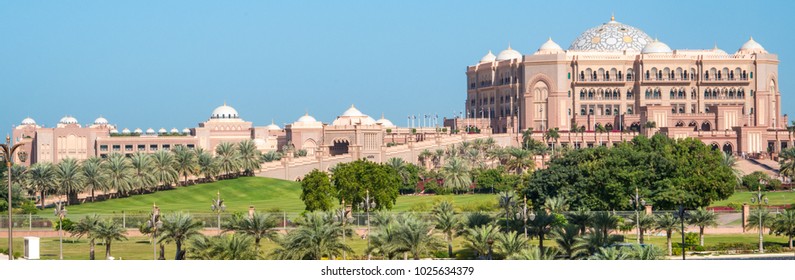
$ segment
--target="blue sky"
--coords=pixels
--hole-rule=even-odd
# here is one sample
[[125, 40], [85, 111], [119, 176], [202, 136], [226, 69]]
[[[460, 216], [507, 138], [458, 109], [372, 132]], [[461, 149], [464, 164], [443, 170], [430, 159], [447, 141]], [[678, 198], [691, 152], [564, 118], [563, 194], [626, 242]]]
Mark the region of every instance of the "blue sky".
[[54, 126], [63, 115], [74, 115], [82, 124], [102, 115], [121, 128], [192, 127], [208, 118], [211, 110], [225, 101], [236, 108], [243, 118], [258, 125], [269, 124], [272, 118], [279, 126], [294, 121], [306, 111], [327, 123], [352, 104], [377, 119], [383, 113], [398, 125], [405, 125], [407, 114], [434, 113], [446, 116], [462, 110], [466, 88], [465, 67], [474, 63], [490, 49], [496, 53], [510, 45], [523, 53], [532, 53], [550, 36], [565, 49], [580, 32], [607, 21], [614, 12], [618, 21], [635, 26], [675, 48], [711, 48], [715, 44], [733, 54], [751, 35], [769, 51], [779, 55], [783, 113], [795, 113], [795, 99], [788, 94], [793, 78], [793, 35], [795, 2], [751, 3], [744, 1], [694, 1], [661, 4], [657, 1], [555, 1], [549, 4], [526, 1], [141, 1], [5, 1], [0, 2], [0, 95], [3, 99], [0, 118], [0, 133], [10, 133], [9, 128], [28, 115], [47, 127]]

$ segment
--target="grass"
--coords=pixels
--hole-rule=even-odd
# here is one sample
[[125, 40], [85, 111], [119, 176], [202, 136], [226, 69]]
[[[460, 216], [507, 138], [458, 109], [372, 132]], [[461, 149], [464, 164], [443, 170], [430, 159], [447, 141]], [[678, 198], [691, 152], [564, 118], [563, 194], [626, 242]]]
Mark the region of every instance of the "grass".
[[[300, 199], [301, 189], [300, 183], [269, 178], [255, 177], [243, 177], [235, 179], [225, 180], [215, 182], [184, 187], [147, 194], [87, 203], [68, 207], [69, 215], [102, 214], [118, 214], [123, 211], [129, 214], [146, 214], [150, 212], [153, 204], [157, 204], [163, 212], [184, 211], [195, 213], [210, 213], [211, 200], [216, 197], [216, 192], [220, 192], [227, 207], [227, 212], [246, 212], [250, 204], [260, 211], [272, 211], [294, 213], [303, 212], [305, 206]], [[496, 203], [496, 195], [488, 194], [476, 194], [472, 195], [429, 195], [425, 196], [415, 195], [399, 196], [393, 210], [400, 211], [429, 211], [435, 202], [441, 200], [452, 200], [456, 206], [465, 210], [469, 209], [493, 207]]]
[[[785, 191], [778, 191], [776, 192], [766, 192], [765, 194], [769, 201], [769, 205], [773, 206], [777, 206], [790, 205], [795, 204], [795, 192]], [[737, 192], [725, 200], [713, 202], [710, 206], [727, 206], [730, 204], [735, 204], [740, 205], [744, 203], [751, 204], [751, 198], [756, 197], [757, 193], [755, 192]]]

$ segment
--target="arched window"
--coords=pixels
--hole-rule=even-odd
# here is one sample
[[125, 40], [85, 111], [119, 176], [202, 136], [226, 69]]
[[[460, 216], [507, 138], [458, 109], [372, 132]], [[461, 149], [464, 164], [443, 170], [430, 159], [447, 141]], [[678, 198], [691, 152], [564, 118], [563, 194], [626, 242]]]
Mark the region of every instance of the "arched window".
[[647, 80], [651, 79], [650, 78], [650, 73], [648, 69], [646, 72], [646, 76], [645, 74]]
[[622, 72], [620, 71], [618, 71], [617, 77], [618, 81], [621, 81], [623, 79]]
[[678, 98], [680, 99], [684, 99], [685, 97], [685, 90], [684, 88], [680, 88], [678, 94]]
[[594, 109], [593, 108], [589, 108], [589, 115], [593, 115], [594, 113]]
[[632, 68], [628, 68], [630, 69], [627, 69], [627, 81], [632, 81], [633, 77], [633, 73], [634, 73]]
[[581, 71], [580, 76], [580, 80], [585, 80], [585, 76], [584, 71]]
[[627, 107], [627, 114], [631, 115], [633, 114], [633, 110], [630, 106], [628, 109]]
[[670, 99], [674, 99], [676, 98], [675, 94], [675, 90], [673, 89], [671, 89], [670, 92]]
[[618, 109], [617, 107], [613, 109], [614, 113], [614, 115], [619, 115], [619, 107]]
[[707, 71], [705, 71], [704, 75], [704, 79], [707, 80], [709, 80], [709, 72]]
[[647, 89], [645, 95], [645, 96], [647, 99], [651, 98], [652, 91], [650, 90], [652, 89]]
[[684, 70], [684, 74], [682, 75], [682, 79], [684, 80], [688, 80], [688, 74], [687, 70]]
[[704, 93], [704, 97], [705, 99], [709, 99], [711, 96], [711, 91], [710, 89], [706, 89]]
[[662, 70], [658, 71], [657, 75], [657, 79], [660, 80], [662, 79], [663, 75], [662, 71], [660, 71]]
[[580, 96], [581, 101], [583, 99], [585, 99], [585, 90], [583, 89], [581, 89]]
[[588, 99], [593, 99], [594, 97], [594, 91], [592, 88], [588, 93]]
[[581, 115], [585, 115], [586, 113], [586, 109], [584, 108], [582, 108], [580, 114]]

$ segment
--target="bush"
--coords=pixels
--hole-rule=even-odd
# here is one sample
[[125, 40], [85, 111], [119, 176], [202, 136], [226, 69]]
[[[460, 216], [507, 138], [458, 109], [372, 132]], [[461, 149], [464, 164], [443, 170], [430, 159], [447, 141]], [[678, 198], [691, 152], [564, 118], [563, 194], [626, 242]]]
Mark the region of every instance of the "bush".
[[688, 232], [690, 233], [686, 233], [685, 238], [685, 243], [688, 247], [692, 248], [700, 243], [700, 241], [698, 233], [692, 232]]
[[705, 247], [700, 245], [697, 245], [693, 247], [693, 251], [700, 252], [701, 252], [705, 251]]
[[729, 203], [727, 206], [735, 210], [741, 210], [743, 205], [742, 203], [738, 203], [732, 202], [733, 203]]
[[[63, 221], [62, 230], [65, 231], [71, 231], [74, 227], [74, 222], [69, 219], [70, 218], [64, 218]], [[53, 227], [55, 231], [59, 230], [59, 225], [61, 222], [61, 220], [57, 220], [53, 223]]]

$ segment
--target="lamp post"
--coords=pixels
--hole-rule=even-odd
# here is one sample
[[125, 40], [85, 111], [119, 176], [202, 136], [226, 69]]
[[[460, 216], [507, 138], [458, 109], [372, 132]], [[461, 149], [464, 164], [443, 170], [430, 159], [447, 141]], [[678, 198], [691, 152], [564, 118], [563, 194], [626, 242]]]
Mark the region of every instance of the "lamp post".
[[533, 212], [528, 213], [527, 202], [526, 194], [523, 199], [524, 205], [523, 203], [522, 211], [521, 213], [517, 213], [518, 218], [521, 218], [523, 221], [523, 225], [524, 237], [527, 238], [528, 234], [527, 223], [529, 219], [532, 223], [536, 217], [535, 213]]
[[760, 253], [764, 253], [763, 238], [763, 221], [764, 216], [762, 210], [762, 203], [766, 204], [770, 203], [769, 202], [768, 198], [763, 194], [761, 190], [761, 186], [767, 184], [767, 181], [763, 179], [760, 179], [758, 187], [757, 196], [751, 198], [751, 203], [757, 203], [758, 215], [759, 215], [758, 219], [759, 231], [759, 244], [758, 248]]
[[157, 247], [156, 243], [157, 231], [163, 224], [160, 218], [160, 211], [156, 204], [153, 204], [153, 209], [150, 218], [147, 222], [147, 226], [152, 229], [152, 233], [153, 255], [153, 259], [157, 261]]
[[[345, 244], [345, 239], [346, 235], [345, 230], [345, 226], [349, 211], [347, 209], [345, 204], [345, 200], [346, 199], [342, 198], [342, 207], [341, 209], [337, 211], [337, 216], [340, 222], [341, 222], [342, 232], [342, 243]], [[346, 258], [346, 253], [343, 249], [343, 260], [347, 259]]]
[[[18, 143], [11, 146], [11, 142], [10, 136], [7, 135], [5, 144], [0, 144], [0, 162], [5, 161], [8, 175], [8, 210], [8, 259], [13, 261], [13, 242], [12, 201], [12, 179], [11, 168], [13, 164], [13, 153], [25, 143]], [[27, 158], [27, 153], [24, 151], [17, 153], [19, 160], [24, 163]]]
[[636, 220], [636, 225], [637, 233], [636, 240], [639, 245], [641, 242], [641, 231], [639, 217], [639, 206], [644, 206], [646, 205], [646, 201], [644, 199], [640, 198], [638, 189], [636, 186], [635, 190], [635, 194], [634, 197], [631, 197], [630, 200], [631, 203], [634, 203], [635, 208]]
[[63, 202], [56, 202], [55, 205], [54, 214], [58, 217], [59, 221], [59, 259], [63, 261], [63, 230], [62, 228], [63, 220], [67, 213], [67, 210]]
[[[369, 236], [370, 230], [370, 217], [369, 213], [371, 209], [376, 207], [376, 202], [371, 200], [369, 196], [369, 190], [370, 189], [366, 190], [366, 196], [364, 201], [359, 203], [360, 208], [364, 208], [366, 212], [367, 218], [367, 230], [366, 237], [368, 244], [368, 249], [370, 246], [370, 240]], [[369, 252], [368, 253], [368, 260], [369, 260], [371, 256]]]
[[681, 242], [682, 250], [682, 260], [685, 260], [685, 222], [684, 224], [685, 218], [685, 213], [686, 215], [685, 209], [683, 204], [679, 204], [678, 214], [681, 222], [681, 226], [682, 244]]
[[220, 196], [220, 191], [218, 191], [217, 194], [217, 198], [212, 200], [211, 210], [217, 215], [217, 223], [219, 231], [219, 235], [220, 234], [221, 226], [221, 213], [225, 211], [226, 207], [223, 200]]

